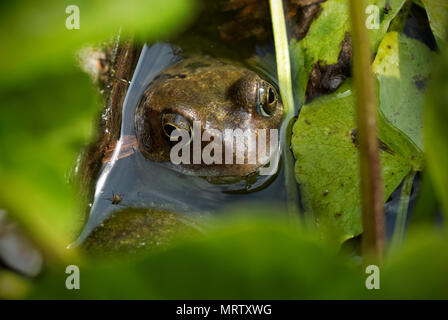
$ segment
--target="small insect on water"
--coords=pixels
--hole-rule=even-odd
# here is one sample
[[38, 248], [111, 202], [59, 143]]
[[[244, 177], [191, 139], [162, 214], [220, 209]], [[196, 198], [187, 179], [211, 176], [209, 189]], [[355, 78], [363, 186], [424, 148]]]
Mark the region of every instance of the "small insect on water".
[[110, 201], [111, 201], [112, 205], [116, 205], [120, 204], [120, 201], [121, 203], [123, 197], [122, 194], [114, 194], [114, 192], [112, 192], [112, 198], [105, 198]]

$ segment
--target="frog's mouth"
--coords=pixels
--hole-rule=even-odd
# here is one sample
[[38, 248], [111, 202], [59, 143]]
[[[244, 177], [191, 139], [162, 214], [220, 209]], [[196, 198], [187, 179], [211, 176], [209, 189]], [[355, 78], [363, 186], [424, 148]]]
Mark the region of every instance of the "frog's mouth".
[[[200, 177], [212, 184], [218, 186], [221, 191], [246, 191], [244, 192], [255, 191], [261, 187], [267, 186], [277, 174], [280, 162], [280, 147], [270, 152], [270, 156], [255, 164], [209, 164], [201, 162], [200, 164], [183, 164], [181, 163], [177, 164], [170, 161], [160, 162], [161, 165], [184, 175], [191, 176]], [[109, 163], [118, 144], [119, 148], [117, 155], [117, 160], [129, 157], [137, 153], [141, 153], [138, 144], [136, 136], [127, 135], [123, 137], [119, 143], [115, 143], [107, 148], [106, 152], [103, 158], [103, 163]], [[187, 143], [191, 145], [192, 139]]]
[[[239, 149], [233, 145], [229, 148], [223, 140], [229, 140], [219, 138], [219, 148], [215, 143], [214, 147], [219, 150], [221, 154], [214, 153], [210, 154], [210, 147], [215, 141], [205, 143], [200, 143], [196, 145], [197, 151], [195, 152], [195, 135], [191, 138], [185, 135], [185, 143], [180, 142], [176, 145], [171, 145], [171, 155], [175, 155], [168, 161], [162, 162], [162, 164], [172, 170], [185, 175], [200, 177], [212, 184], [219, 187], [221, 191], [242, 191], [246, 192], [254, 190], [267, 185], [276, 175], [279, 168], [281, 149], [278, 143], [268, 143], [269, 145], [264, 152], [269, 152], [263, 157], [257, 158], [252, 161], [249, 160], [249, 148], [247, 146], [248, 139], [240, 151], [242, 155], [239, 160], [234, 150]], [[187, 151], [188, 155], [182, 158], [178, 153], [183, 148]], [[230, 151], [231, 156], [226, 159], [226, 154]], [[275, 139], [278, 141], [276, 133]]]

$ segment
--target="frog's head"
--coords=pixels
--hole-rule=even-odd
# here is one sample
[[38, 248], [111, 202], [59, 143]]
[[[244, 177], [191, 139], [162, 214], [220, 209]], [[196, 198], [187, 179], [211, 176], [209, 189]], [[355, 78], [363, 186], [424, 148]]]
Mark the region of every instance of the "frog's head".
[[[199, 124], [201, 133], [218, 131], [224, 133], [226, 129], [250, 129], [257, 133], [261, 129], [266, 129], [266, 151], [270, 152], [270, 129], [279, 129], [283, 118], [283, 106], [276, 88], [256, 73], [242, 66], [225, 63], [212, 58], [200, 56], [187, 59], [167, 69], [156, 77], [147, 88], [137, 109], [135, 123], [139, 148], [145, 157], [151, 160], [161, 162], [170, 162], [170, 150], [176, 142], [170, 141], [170, 136], [175, 129], [184, 129], [192, 134], [194, 123]], [[181, 164], [182, 171], [186, 171], [199, 175], [230, 176], [244, 176], [253, 172], [263, 164], [257, 159], [256, 163], [249, 164], [248, 153], [245, 151], [243, 164], [207, 164], [202, 160], [200, 164]], [[222, 163], [225, 163], [224, 154], [229, 151], [223, 139], [222, 148]], [[202, 141], [200, 146], [201, 150], [211, 142]], [[191, 158], [193, 158], [193, 143], [190, 143], [191, 151]], [[244, 147], [247, 151], [248, 146], [246, 142]]]

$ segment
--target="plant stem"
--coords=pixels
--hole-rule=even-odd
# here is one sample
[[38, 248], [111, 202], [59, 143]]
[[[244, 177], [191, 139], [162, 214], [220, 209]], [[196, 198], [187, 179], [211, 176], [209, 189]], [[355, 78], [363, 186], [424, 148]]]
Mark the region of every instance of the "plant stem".
[[284, 119], [281, 131], [281, 145], [284, 150], [283, 155], [283, 160], [287, 197], [288, 213], [295, 221], [299, 216], [298, 197], [297, 188], [297, 184], [294, 177], [294, 172], [290, 171], [294, 168], [294, 162], [289, 147], [291, 135], [291, 122], [295, 115], [295, 110], [292, 86], [291, 72], [291, 68], [288, 39], [286, 29], [285, 18], [282, 0], [270, 0], [270, 7], [275, 45], [277, 67], [278, 81], [284, 109]]
[[383, 190], [376, 124], [377, 115], [376, 104], [376, 93], [374, 79], [371, 70], [371, 51], [368, 32], [365, 26], [365, 0], [350, 0], [352, 27], [352, 38], [354, 57], [353, 71], [355, 80], [356, 106], [357, 123], [359, 136], [360, 170], [361, 178], [362, 220], [363, 224], [362, 249], [364, 263], [381, 263], [385, 244]]
[[402, 186], [397, 213], [391, 247], [398, 248], [402, 243], [404, 239], [406, 222], [408, 207], [414, 179], [416, 172], [412, 170], [405, 178]]
[[289, 47], [286, 29], [284, 14], [283, 4], [282, 0], [270, 0], [271, 16], [272, 21], [276, 55], [278, 79], [280, 90], [285, 111], [285, 119], [289, 116], [294, 116], [294, 103], [292, 87], [291, 71], [291, 67], [289, 51]]

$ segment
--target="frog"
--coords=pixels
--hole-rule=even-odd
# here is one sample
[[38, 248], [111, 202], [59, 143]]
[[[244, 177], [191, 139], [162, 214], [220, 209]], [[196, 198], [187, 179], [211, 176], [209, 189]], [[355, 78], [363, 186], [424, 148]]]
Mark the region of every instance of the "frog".
[[[192, 139], [201, 138], [194, 135], [193, 128], [195, 123], [198, 131], [202, 135], [206, 132], [216, 133], [233, 132], [237, 130], [253, 132], [258, 139], [258, 129], [266, 130], [265, 143], [267, 154], [276, 150], [270, 150], [271, 130], [279, 130], [283, 119], [283, 105], [277, 89], [274, 85], [257, 73], [240, 64], [222, 60], [208, 56], [197, 55], [187, 58], [177, 64], [166, 69], [151, 82], [145, 91], [136, 111], [135, 118], [135, 129], [138, 148], [148, 160], [160, 162], [170, 162], [173, 145], [172, 133], [176, 130], [185, 130]], [[251, 174], [267, 163], [263, 159], [249, 160], [248, 143], [245, 144], [244, 157], [240, 163], [234, 160], [235, 146], [222, 143], [222, 157], [213, 163], [206, 163], [203, 159], [198, 164], [191, 161], [171, 166], [175, 171], [181, 166], [181, 171], [188, 174], [207, 176], [231, 176], [242, 177]], [[227, 152], [233, 155], [230, 163], [226, 163], [224, 157]], [[201, 151], [209, 142], [199, 141]], [[193, 149], [194, 143], [190, 143], [189, 148]], [[193, 157], [193, 150], [189, 154]]]

